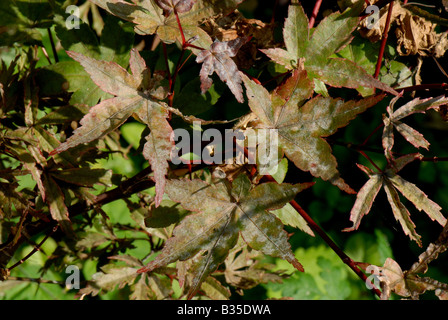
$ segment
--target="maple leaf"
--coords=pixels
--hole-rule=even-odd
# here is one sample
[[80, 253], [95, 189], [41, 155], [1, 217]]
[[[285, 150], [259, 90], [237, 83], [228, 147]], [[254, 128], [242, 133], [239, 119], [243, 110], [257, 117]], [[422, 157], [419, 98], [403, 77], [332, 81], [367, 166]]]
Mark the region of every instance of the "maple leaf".
[[217, 40], [211, 45], [209, 50], [202, 50], [197, 55], [196, 62], [203, 63], [200, 73], [201, 87], [202, 95], [212, 86], [213, 82], [210, 77], [215, 71], [221, 80], [226, 83], [229, 88], [236, 98], [238, 102], [243, 103], [244, 101], [241, 84], [242, 80], [236, 64], [231, 58], [235, 56], [240, 48], [247, 42], [248, 38], [244, 37], [245, 38], [237, 38], [230, 41], [222, 42]]
[[303, 271], [303, 267], [297, 260], [291, 250], [287, 235], [280, 220], [266, 210], [279, 209], [286, 203], [292, 200], [297, 193], [311, 185], [306, 183], [293, 185], [270, 182], [259, 185], [252, 189], [250, 180], [246, 175], [242, 174], [234, 179], [230, 188], [227, 180], [220, 180], [216, 183], [211, 185], [201, 180], [168, 180], [166, 188], [166, 192], [172, 200], [178, 202], [186, 209], [197, 213], [188, 216], [173, 230], [173, 237], [169, 238], [162, 252], [151, 262], [138, 272], [149, 272], [157, 268], [179, 260], [183, 261], [193, 259], [190, 266], [189, 274], [194, 275], [188, 297], [191, 298], [197, 291], [204, 279], [220, 265], [226, 258], [230, 249], [235, 246], [240, 234], [246, 243], [254, 249], [262, 252], [267, 255], [284, 259], [291, 263], [296, 269]]
[[[172, 136], [172, 129], [164, 118], [169, 116], [157, 99], [164, 99], [163, 89], [158, 85], [161, 79], [157, 77], [151, 79], [149, 70], [137, 50], [131, 49], [130, 63], [131, 75], [122, 67], [114, 62], [100, 61], [75, 52], [67, 52], [69, 56], [79, 62], [97, 85], [104, 91], [116, 97], [105, 100], [90, 109], [88, 113], [80, 121], [81, 126], [77, 128], [69, 138], [49, 154], [54, 155], [73, 147], [99, 139], [120, 126], [132, 115], [136, 114], [140, 120], [147, 124], [151, 131], [144, 155], [150, 163], [155, 175], [156, 183], [156, 205], [160, 204], [162, 198], [168, 164], [171, 155], [165, 151], [174, 144]], [[158, 139], [157, 143], [153, 144], [155, 135]], [[161, 150], [150, 150], [152, 146]]]
[[447, 219], [442, 215], [440, 206], [428, 198], [426, 194], [415, 185], [405, 180], [397, 174], [405, 165], [422, 156], [418, 154], [411, 154], [397, 158], [394, 164], [390, 164], [383, 173], [377, 173], [364, 166], [358, 164], [358, 167], [368, 175], [369, 179], [363, 187], [359, 191], [354, 205], [350, 214], [350, 219], [353, 223], [352, 227], [344, 229], [343, 231], [352, 231], [358, 229], [363, 216], [368, 214], [379, 191], [383, 186], [386, 193], [389, 204], [390, 203], [395, 219], [400, 223], [405, 234], [421, 245], [420, 237], [415, 230], [415, 225], [410, 218], [410, 213], [401, 202], [397, 190], [406, 198], [414, 204], [417, 210], [426, 212], [433, 222], [435, 219], [440, 225], [445, 225]]
[[288, 16], [284, 24], [283, 34], [286, 50], [280, 48], [260, 49], [274, 61], [290, 70], [298, 67], [301, 58], [305, 58], [304, 65], [310, 77], [318, 79], [331, 86], [352, 88], [356, 89], [360, 87], [377, 88], [394, 94], [398, 94], [395, 90], [370, 75], [363, 69], [350, 60], [330, 57], [351, 42], [352, 34], [359, 22], [358, 16], [362, 8], [358, 5], [343, 13], [334, 13], [323, 19], [312, 33], [308, 27], [309, 21], [301, 6], [296, 3], [289, 5]]
[[313, 93], [313, 82], [308, 78], [305, 70], [295, 70], [290, 78], [270, 95], [264, 87], [256, 83], [243, 74], [242, 75], [246, 88], [251, 110], [255, 113], [261, 122], [261, 127], [278, 130], [279, 143], [287, 157], [299, 168], [304, 171], [308, 171], [314, 176], [329, 181], [348, 193], [355, 193], [342, 179], [337, 169], [337, 163], [330, 146], [324, 139], [337, 131], [337, 129], [345, 126], [360, 113], [382, 100], [385, 95], [380, 95], [356, 101], [354, 100], [346, 102], [340, 99], [318, 96], [305, 103], [306, 99], [310, 98]]
[[415, 113], [423, 113], [427, 110], [435, 108], [448, 103], [448, 99], [444, 95], [434, 98], [424, 98], [426, 99], [416, 98], [410, 101], [395, 111], [393, 108], [395, 103], [401, 97], [395, 97], [387, 108], [387, 116], [383, 114], [383, 120], [384, 126], [382, 138], [382, 142], [386, 157], [391, 158], [392, 156], [392, 150], [394, 143], [393, 127], [409, 142], [415, 147], [428, 149], [430, 144], [423, 136], [423, 135], [400, 120], [405, 117]]

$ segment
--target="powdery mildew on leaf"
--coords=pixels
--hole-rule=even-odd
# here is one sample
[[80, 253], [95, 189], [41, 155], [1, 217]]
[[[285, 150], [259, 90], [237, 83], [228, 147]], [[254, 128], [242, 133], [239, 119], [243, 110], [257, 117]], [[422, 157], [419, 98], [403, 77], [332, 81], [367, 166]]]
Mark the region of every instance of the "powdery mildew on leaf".
[[168, 169], [168, 162], [171, 158], [171, 149], [174, 144], [171, 127], [167, 121], [168, 113], [155, 97], [163, 100], [163, 96], [160, 92], [159, 81], [156, 77], [152, 79], [149, 71], [144, 60], [136, 50], [132, 48], [130, 59], [131, 74], [115, 62], [100, 61], [75, 52], [67, 52], [70, 56], [81, 64], [89, 74], [94, 82], [104, 91], [116, 96], [103, 101], [91, 108], [87, 114], [80, 121], [81, 126], [77, 128], [69, 138], [49, 154], [54, 155], [81, 144], [85, 144], [103, 137], [120, 126], [135, 113], [151, 129], [151, 133], [148, 137], [143, 154], [150, 163], [154, 173], [156, 184], [156, 206], [160, 204], [163, 196], [166, 176]]
[[283, 33], [286, 49], [277, 48], [267, 49], [261, 49], [265, 54], [275, 62], [284, 66], [288, 69], [294, 69], [298, 67], [300, 58], [305, 58], [305, 68], [309, 73], [309, 77], [316, 78], [333, 87], [346, 87], [356, 89], [360, 87], [377, 88], [393, 94], [398, 94], [395, 90], [370, 75], [363, 69], [348, 59], [330, 58], [335, 52], [340, 50], [350, 42], [352, 38], [352, 33], [358, 25], [361, 8], [359, 5], [343, 13], [334, 13], [324, 18], [311, 34], [308, 28], [308, 19], [303, 10], [296, 2], [289, 6], [288, 16], [285, 22]]
[[296, 269], [303, 271], [302, 267], [295, 257], [288, 242], [288, 238], [279, 219], [266, 210], [279, 209], [286, 203], [293, 199], [296, 194], [305, 188], [310, 184], [300, 184], [294, 185], [271, 183], [264, 183], [250, 190], [251, 183], [246, 175], [239, 175], [233, 182], [231, 188], [225, 179], [211, 185], [201, 180], [171, 180], [167, 182], [166, 190], [170, 198], [179, 203], [186, 209], [197, 213], [187, 216], [175, 229], [171, 238], [167, 242], [161, 254], [138, 272], [148, 272], [178, 260], [182, 261], [192, 259], [187, 273], [194, 275], [188, 295], [191, 298], [199, 288], [204, 279], [220, 265], [226, 258], [230, 249], [236, 245], [240, 233], [249, 246], [266, 254], [284, 259], [291, 263]]
[[251, 110], [256, 114], [262, 123], [263, 127], [270, 129], [277, 129], [281, 146], [287, 157], [299, 168], [304, 171], [308, 171], [314, 176], [329, 181], [348, 193], [355, 193], [342, 179], [337, 169], [337, 162], [329, 145], [323, 138], [333, 134], [340, 128], [345, 126], [360, 113], [373, 106], [384, 98], [384, 94], [356, 101], [354, 100], [346, 102], [340, 99], [318, 96], [306, 102], [313, 92], [313, 82], [307, 78], [307, 72], [296, 70], [288, 80], [271, 94], [262, 86], [256, 83], [243, 74], [242, 75], [246, 88]]
[[384, 126], [382, 138], [382, 142], [386, 157], [390, 159], [392, 158], [392, 149], [394, 142], [393, 127], [410, 143], [415, 147], [428, 149], [430, 144], [423, 136], [423, 135], [416, 130], [402, 122], [400, 120], [415, 113], [423, 113], [428, 110], [447, 104], [448, 100], [445, 96], [441, 96], [434, 98], [427, 98], [423, 99], [419, 98], [414, 99], [394, 111], [394, 106], [400, 97], [398, 96], [391, 100], [390, 104], [387, 108], [387, 116], [383, 114], [383, 120]]

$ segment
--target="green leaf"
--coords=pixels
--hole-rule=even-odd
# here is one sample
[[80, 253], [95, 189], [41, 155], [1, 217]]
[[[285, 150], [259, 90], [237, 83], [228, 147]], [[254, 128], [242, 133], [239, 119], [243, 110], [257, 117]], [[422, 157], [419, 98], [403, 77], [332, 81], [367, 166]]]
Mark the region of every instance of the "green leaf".
[[70, 168], [65, 170], [52, 171], [51, 174], [53, 177], [63, 181], [81, 186], [87, 186], [91, 187], [95, 184], [99, 183], [108, 186], [112, 186], [112, 171], [103, 169], [79, 168]]
[[189, 272], [194, 277], [188, 295], [189, 299], [193, 296], [207, 276], [219, 266], [227, 256], [230, 249], [236, 245], [239, 233], [249, 246], [266, 254], [284, 259], [291, 263], [296, 269], [303, 270], [300, 264], [292, 253], [282, 223], [273, 215], [265, 210], [280, 208], [306, 186], [271, 183], [265, 183], [250, 190], [251, 183], [246, 175], [239, 175], [233, 182], [230, 190], [225, 180], [210, 185], [200, 180], [169, 180], [165, 189], [172, 200], [178, 202], [186, 209], [198, 213], [187, 216], [174, 230], [173, 237], [168, 240], [161, 254], [138, 272], [148, 272], [160, 267], [179, 260], [193, 259]]
[[[337, 59], [330, 57], [351, 42], [352, 34], [359, 22], [359, 14], [362, 9], [362, 3], [360, 2], [351, 9], [343, 13], [334, 13], [324, 18], [311, 34], [308, 28], [308, 20], [304, 14], [303, 9], [291, 3], [283, 31], [283, 37], [285, 41], [286, 50], [279, 48], [261, 50], [275, 62], [283, 65], [289, 69], [294, 69], [300, 67], [300, 60], [304, 58], [304, 66], [311, 78], [316, 78], [334, 87], [346, 87], [356, 89], [363, 87], [370, 88], [376, 88], [397, 95], [396, 91], [387, 85], [369, 75], [366, 71], [351, 61], [344, 59]], [[319, 87], [319, 92], [325, 92]]]
[[65, 203], [64, 195], [61, 189], [54, 179], [48, 174], [44, 174], [42, 177], [42, 183], [45, 190], [43, 197], [44, 200], [48, 205], [52, 218], [57, 221], [62, 228], [62, 230], [68, 234], [73, 236], [73, 231], [69, 215], [68, 209]]

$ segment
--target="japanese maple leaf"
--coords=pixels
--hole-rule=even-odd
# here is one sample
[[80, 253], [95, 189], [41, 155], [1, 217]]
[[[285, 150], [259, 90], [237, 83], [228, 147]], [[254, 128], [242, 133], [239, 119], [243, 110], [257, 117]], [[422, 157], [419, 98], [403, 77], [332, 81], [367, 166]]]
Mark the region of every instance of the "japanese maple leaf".
[[377, 88], [397, 95], [396, 91], [387, 85], [367, 74], [365, 70], [358, 66], [350, 60], [338, 58], [331, 58], [331, 56], [350, 42], [352, 38], [351, 34], [357, 26], [359, 21], [358, 16], [362, 9], [359, 5], [354, 6], [353, 8], [343, 13], [334, 13], [323, 19], [321, 23], [312, 32], [308, 27], [309, 21], [301, 6], [297, 4], [291, 4], [289, 7], [288, 16], [284, 24], [283, 34], [286, 50], [281, 48], [263, 49], [261, 50], [275, 62], [284, 66], [288, 69], [292, 69], [297, 68], [300, 58], [305, 58], [305, 68], [309, 73], [309, 77], [318, 79], [331, 86], [338, 87], [346, 87], [355, 89], [362, 87]]
[[250, 108], [254, 112], [261, 122], [260, 127], [277, 130], [280, 145], [287, 157], [299, 168], [304, 171], [308, 171], [316, 177], [329, 181], [348, 193], [356, 193], [344, 181], [338, 172], [336, 159], [332, 154], [331, 146], [323, 138], [333, 134], [340, 128], [345, 126], [360, 113], [373, 106], [383, 99], [384, 95], [375, 96], [357, 101], [353, 100], [345, 102], [341, 99], [335, 99], [328, 97], [317, 96], [306, 102], [305, 101], [312, 96], [314, 87], [312, 80], [308, 79], [306, 70], [295, 70], [292, 75], [283, 85], [279, 87], [271, 94], [262, 86], [251, 80], [246, 75], [242, 75], [246, 88]]
[[231, 58], [235, 56], [242, 45], [244, 45], [248, 39], [246, 37], [242, 38], [237, 38], [233, 40], [224, 42], [216, 41], [211, 45], [209, 50], [202, 50], [197, 55], [196, 62], [203, 63], [200, 73], [201, 87], [202, 94], [204, 93], [212, 86], [213, 82], [210, 77], [215, 71], [221, 80], [225, 82], [231, 91], [235, 96], [238, 102], [243, 103], [244, 101], [241, 84], [242, 80], [236, 64]]
[[428, 98], [424, 99], [416, 98], [410, 101], [395, 111], [393, 109], [395, 103], [401, 97], [395, 97], [387, 108], [387, 116], [383, 114], [383, 119], [384, 127], [383, 131], [382, 142], [386, 157], [391, 158], [392, 156], [391, 151], [394, 144], [394, 140], [393, 127], [409, 142], [415, 147], [428, 149], [430, 144], [423, 136], [423, 135], [400, 120], [405, 117], [415, 113], [424, 113], [425, 111], [448, 103], [448, 99], [444, 96], [440, 96], [435, 98]]
[[443, 226], [446, 224], [447, 220], [441, 213], [441, 207], [436, 203], [429, 199], [426, 194], [415, 185], [407, 181], [397, 174], [405, 165], [422, 156], [418, 154], [411, 154], [395, 159], [394, 164], [389, 166], [384, 172], [377, 173], [366, 167], [358, 164], [358, 167], [368, 175], [369, 179], [363, 187], [359, 191], [354, 205], [350, 214], [350, 219], [353, 223], [352, 227], [344, 229], [343, 231], [352, 231], [358, 228], [363, 217], [369, 212], [376, 197], [382, 186], [386, 193], [388, 201], [391, 206], [395, 219], [399, 221], [405, 234], [421, 245], [420, 237], [415, 230], [415, 225], [410, 218], [410, 213], [401, 202], [397, 190], [406, 198], [413, 203], [418, 210], [426, 212], [431, 219], [436, 221]]
[[[84, 116], [80, 122], [81, 126], [77, 128], [69, 138], [50, 153], [50, 155], [57, 154], [75, 146], [99, 139], [121, 126], [131, 115], [137, 114], [141, 120], [147, 124], [152, 131], [144, 148], [152, 150], [143, 153], [150, 163], [156, 179], [156, 204], [158, 205], [162, 199], [165, 182], [165, 177], [168, 167], [168, 162], [171, 158], [166, 149], [171, 149], [174, 144], [172, 137], [173, 131], [168, 122], [160, 119], [169, 116], [157, 99], [164, 99], [163, 88], [159, 86], [160, 79], [150, 77], [150, 72], [137, 50], [131, 50], [130, 64], [131, 74], [115, 62], [100, 61], [75, 52], [67, 51], [68, 55], [80, 63], [91, 78], [102, 90], [115, 96], [113, 98], [105, 100], [90, 109], [89, 113]], [[156, 135], [157, 141], [153, 140]]]
[[197, 291], [202, 281], [224, 261], [230, 250], [235, 246], [240, 235], [249, 246], [268, 255], [284, 259], [291, 263], [297, 270], [304, 271], [302, 266], [295, 257], [288, 242], [288, 237], [280, 220], [268, 211], [282, 207], [286, 203], [292, 200], [297, 193], [313, 184], [308, 183], [292, 185], [272, 182], [261, 184], [252, 189], [252, 184], [248, 177], [244, 173], [233, 180], [232, 187], [228, 186], [228, 180], [220, 180], [216, 183], [211, 185], [201, 180], [168, 180], [166, 188], [166, 192], [172, 200], [180, 203], [184, 209], [197, 212], [188, 216], [173, 230], [173, 236], [167, 242], [161, 253], [145, 267], [138, 272], [148, 272], [176, 261], [183, 261], [191, 259], [189, 274], [194, 274], [188, 295], [190, 299]]

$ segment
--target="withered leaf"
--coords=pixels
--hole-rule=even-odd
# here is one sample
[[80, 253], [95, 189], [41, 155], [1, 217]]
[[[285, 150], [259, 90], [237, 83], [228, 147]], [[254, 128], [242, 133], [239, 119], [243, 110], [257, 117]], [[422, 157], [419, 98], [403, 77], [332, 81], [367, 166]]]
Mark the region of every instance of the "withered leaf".
[[203, 64], [200, 72], [201, 88], [202, 93], [205, 93], [212, 85], [212, 80], [209, 76], [216, 72], [221, 80], [226, 83], [229, 88], [236, 98], [238, 102], [242, 103], [244, 101], [242, 93], [242, 85], [241, 87], [242, 80], [236, 64], [231, 58], [235, 56], [240, 48], [247, 40], [247, 38], [237, 38], [233, 40], [225, 42], [221, 42], [217, 40], [211, 45], [209, 50], [202, 50], [197, 55], [196, 62]]
[[288, 158], [299, 168], [304, 171], [308, 171], [315, 176], [331, 182], [342, 190], [351, 193], [355, 193], [342, 179], [337, 169], [337, 162], [329, 145], [323, 138], [333, 134], [340, 128], [345, 126], [360, 113], [371, 107], [383, 99], [384, 95], [375, 96], [357, 101], [353, 100], [346, 102], [340, 99], [318, 96], [306, 102], [313, 92], [313, 82], [307, 78], [307, 73], [303, 70], [295, 70], [292, 75], [284, 84], [271, 94], [262, 86], [256, 83], [243, 74], [243, 80], [245, 84], [251, 110], [256, 114], [262, 123], [261, 127], [278, 130], [279, 143]]
[[215, 270], [226, 258], [230, 249], [235, 246], [240, 234], [246, 243], [254, 249], [262, 252], [267, 255], [284, 259], [291, 263], [296, 269], [303, 271], [302, 267], [293, 254], [286, 233], [283, 229], [283, 224], [272, 214], [267, 211], [279, 208], [294, 198], [297, 193], [310, 185], [298, 184], [294, 185], [271, 183], [264, 183], [251, 190], [251, 182], [246, 175], [242, 174], [234, 179], [230, 188], [227, 180], [221, 180], [211, 185], [201, 180], [168, 180], [166, 188], [167, 193], [172, 200], [178, 202], [186, 209], [197, 213], [187, 216], [175, 229], [172, 236], [167, 242], [161, 253], [151, 262], [138, 272], [148, 272], [173, 262], [190, 260], [188, 274], [193, 276], [188, 294], [188, 299], [192, 297], [209, 274]]

